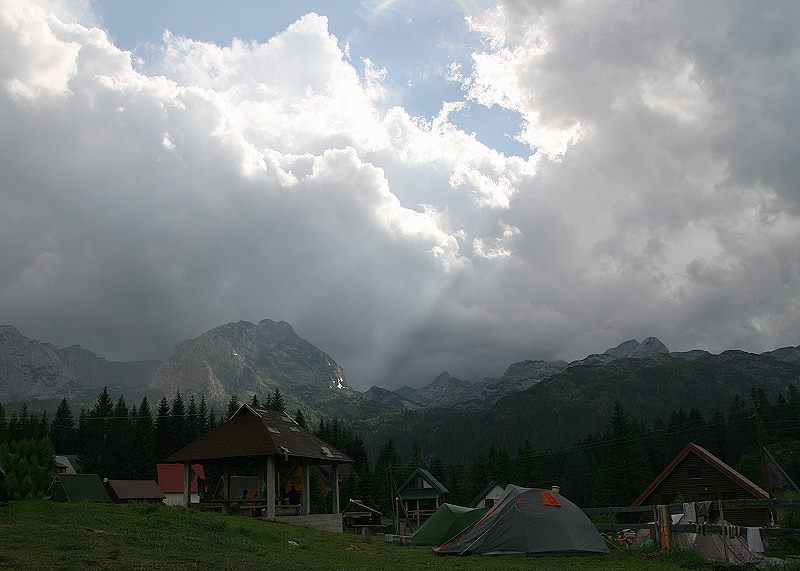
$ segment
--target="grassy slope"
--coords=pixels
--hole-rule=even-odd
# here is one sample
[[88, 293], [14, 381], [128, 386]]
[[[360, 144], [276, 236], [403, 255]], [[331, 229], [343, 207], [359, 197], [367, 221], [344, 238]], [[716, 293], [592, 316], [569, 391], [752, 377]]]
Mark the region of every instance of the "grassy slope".
[[[607, 556], [562, 558], [527, 558], [439, 557], [426, 548], [412, 548], [386, 545], [377, 541], [364, 545], [357, 536], [321, 532], [233, 516], [226, 516], [155, 505], [105, 505], [86, 503], [61, 504], [42, 501], [23, 501], [0, 507], [0, 568], [31, 569], [60, 568], [133, 569], [177, 569], [181, 568], [234, 569], [404, 569], [425, 566], [431, 568], [498, 569], [674, 569], [696, 561], [687, 554], [675, 553], [666, 558], [649, 558], [638, 552], [617, 552]], [[300, 543], [297, 547], [287, 544], [288, 539]]]

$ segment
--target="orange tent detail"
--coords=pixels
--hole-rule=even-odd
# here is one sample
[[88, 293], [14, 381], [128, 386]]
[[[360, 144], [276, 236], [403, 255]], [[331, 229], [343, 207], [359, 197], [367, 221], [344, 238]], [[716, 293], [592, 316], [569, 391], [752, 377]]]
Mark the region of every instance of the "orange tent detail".
[[560, 507], [561, 505], [557, 498], [555, 496], [552, 491], [548, 490], [541, 490], [541, 505], [546, 506]]

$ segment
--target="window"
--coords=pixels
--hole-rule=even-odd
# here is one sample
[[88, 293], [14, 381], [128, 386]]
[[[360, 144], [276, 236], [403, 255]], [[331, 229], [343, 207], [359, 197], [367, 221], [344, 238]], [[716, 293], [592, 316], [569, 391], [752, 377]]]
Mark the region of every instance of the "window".
[[700, 497], [700, 501], [713, 501], [717, 500], [717, 494], [713, 492], [707, 492], [705, 493], [701, 493], [699, 497]]

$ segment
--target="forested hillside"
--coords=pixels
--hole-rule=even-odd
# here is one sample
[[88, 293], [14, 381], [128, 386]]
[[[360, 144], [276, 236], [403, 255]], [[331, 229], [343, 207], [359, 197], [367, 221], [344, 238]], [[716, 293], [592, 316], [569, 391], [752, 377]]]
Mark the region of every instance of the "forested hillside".
[[[628, 505], [689, 441], [701, 445], [761, 485], [766, 485], [758, 453], [755, 416], [759, 415], [769, 449], [792, 478], [800, 481], [800, 396], [793, 383], [774, 399], [763, 390], [754, 388], [725, 401], [715, 401], [716, 412], [678, 408], [662, 415], [640, 420], [619, 400], [595, 411], [594, 416], [604, 419], [598, 428], [568, 442], [553, 444], [527, 432], [515, 447], [501, 444], [464, 447], [460, 460], [452, 460], [416, 441], [405, 451], [390, 436], [370, 455], [360, 433], [349, 422], [335, 418], [318, 422], [313, 431], [357, 461], [343, 478], [342, 497], [362, 497], [387, 512], [391, 509], [389, 465], [398, 485], [418, 465], [430, 469], [450, 490], [449, 502], [465, 505], [490, 481], [544, 487], [559, 484], [563, 492], [581, 506]], [[224, 416], [209, 413], [203, 400], [185, 403], [179, 393], [169, 402], [164, 398], [153, 411], [146, 399], [130, 409], [121, 397], [115, 403], [104, 389], [92, 409], [81, 411], [76, 422], [68, 402], [64, 400], [51, 423], [46, 415], [23, 410], [8, 417], [0, 404], [0, 461], [9, 472], [10, 487], [27, 478], [41, 487], [48, 478], [32, 472], [33, 459], [51, 453], [77, 453], [81, 469], [111, 478], [153, 478], [154, 464], [232, 414], [240, 404], [233, 398]], [[286, 408], [279, 390], [256, 404], [281, 409]], [[316, 485], [311, 505], [327, 506], [322, 488]], [[293, 415], [300, 425], [306, 422], [300, 410]], [[22, 495], [38, 493], [31, 486]]]
[[568, 445], [587, 434], [604, 428], [616, 400], [637, 421], [649, 426], [658, 418], [667, 418], [673, 410], [697, 410], [707, 415], [724, 410], [736, 395], [748, 400], [751, 389], [760, 389], [771, 398], [786, 394], [789, 384], [800, 384], [800, 365], [781, 361], [769, 357], [736, 351], [729, 351], [718, 356], [710, 355], [690, 361], [677, 358], [650, 360], [627, 359], [603, 365], [571, 367], [521, 392], [507, 395], [493, 405], [475, 401], [467, 406], [413, 410], [354, 425], [364, 434], [368, 449], [373, 451], [391, 436], [398, 449], [407, 454], [415, 442], [429, 454], [438, 456], [447, 461], [466, 461], [473, 458], [476, 450], [503, 447], [513, 451], [528, 438], [539, 449], [550, 449]]

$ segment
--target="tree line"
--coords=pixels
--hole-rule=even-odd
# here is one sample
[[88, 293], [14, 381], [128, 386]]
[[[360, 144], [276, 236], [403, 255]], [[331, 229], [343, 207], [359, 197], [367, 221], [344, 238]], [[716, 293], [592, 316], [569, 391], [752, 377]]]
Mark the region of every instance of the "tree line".
[[[736, 395], [726, 410], [704, 415], [696, 409], [672, 411], [666, 418], [656, 419], [649, 425], [630, 416], [617, 401], [607, 413], [608, 421], [603, 430], [589, 434], [568, 446], [550, 449], [536, 445], [536, 435], [531, 433], [515, 451], [498, 446], [478, 451], [472, 461], [446, 462], [414, 445], [403, 454], [390, 437], [376, 452], [372, 462], [361, 435], [342, 419], [322, 419], [312, 432], [350, 456], [356, 463], [343, 476], [341, 498], [363, 498], [388, 514], [391, 510], [392, 496], [389, 466], [397, 487], [418, 467], [426, 468], [450, 490], [449, 502], [466, 506], [489, 482], [536, 487], [560, 486], [563, 494], [582, 506], [628, 505], [689, 441], [704, 447], [757, 483], [766, 485], [758, 449], [757, 417], [771, 451], [794, 481], [800, 481], [800, 394], [792, 384], [772, 402], [762, 390], [752, 390], [748, 402]], [[45, 413], [30, 412], [26, 406], [8, 418], [0, 404], [0, 464], [16, 446], [33, 458], [32, 443], [40, 442], [49, 453], [77, 454], [80, 470], [110, 478], [154, 478], [156, 464], [229, 417], [239, 408], [238, 398], [232, 397], [223, 416], [208, 408], [205, 399], [190, 396], [187, 403], [179, 392], [171, 401], [162, 398], [153, 414], [147, 397], [129, 409], [123, 397], [114, 402], [105, 388], [91, 408], [80, 411], [76, 422], [68, 402], [63, 399], [51, 422]], [[285, 400], [278, 389], [261, 401], [255, 395], [249, 404], [286, 411]], [[314, 481], [316, 502], [327, 502], [319, 482]], [[300, 409], [293, 415], [298, 424], [308, 428]], [[25, 460], [30, 469], [36, 459]]]
[[[155, 479], [156, 464], [215, 427], [235, 413], [240, 405], [235, 396], [230, 399], [226, 413], [219, 417], [214, 409], [209, 409], [203, 396], [198, 401], [193, 394], [187, 402], [179, 391], [170, 402], [163, 396], [154, 412], [147, 397], [129, 408], [123, 396], [114, 401], [105, 387], [91, 408], [80, 410], [77, 420], [67, 399], [62, 399], [51, 421], [46, 412], [32, 412], [25, 403], [18, 412], [8, 416], [4, 408], [0, 403], [0, 448], [11, 461], [12, 467], [3, 462], [8, 472], [15, 467], [14, 459], [19, 455], [17, 450], [37, 449], [50, 450], [49, 454], [76, 455], [79, 470], [84, 473], [95, 473], [110, 479]], [[285, 400], [277, 388], [263, 400], [267, 407], [285, 411]], [[258, 397], [254, 396], [251, 404], [261, 406]], [[52, 464], [49, 468], [52, 476]]]
[[[588, 435], [567, 446], [551, 449], [535, 446], [535, 435], [529, 435], [515, 451], [496, 446], [481, 450], [471, 462], [446, 462], [434, 455], [428, 455], [415, 443], [404, 456], [390, 437], [380, 448], [370, 471], [359, 472], [359, 481], [352, 490], [386, 513], [390, 513], [392, 501], [389, 466], [398, 487], [418, 467], [426, 468], [449, 489], [448, 502], [466, 506], [492, 481], [502, 486], [511, 483], [526, 487], [550, 487], [557, 484], [563, 494], [582, 507], [629, 505], [689, 442], [702, 446], [758, 484], [766, 488], [766, 477], [760, 459], [756, 417], [760, 418], [765, 442], [782, 467], [796, 483], [800, 480], [800, 396], [795, 386], [790, 384], [786, 396], [780, 395], [772, 402], [761, 389], [751, 391], [749, 402], [736, 395], [726, 410], [704, 415], [696, 409], [672, 411], [667, 418], [657, 419], [648, 425], [631, 417], [617, 400], [607, 413], [609, 419], [603, 430]], [[329, 436], [331, 442], [337, 444], [336, 436]]]

